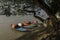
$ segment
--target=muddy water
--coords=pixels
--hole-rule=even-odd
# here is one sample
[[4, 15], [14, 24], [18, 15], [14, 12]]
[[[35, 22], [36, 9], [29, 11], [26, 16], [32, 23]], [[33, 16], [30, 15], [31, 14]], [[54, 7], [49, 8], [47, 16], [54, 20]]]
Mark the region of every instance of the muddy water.
[[22, 15], [18, 16], [13, 16], [7, 17], [4, 15], [0, 15], [0, 40], [14, 40], [19, 37], [25, 34], [26, 33], [20, 32], [19, 32], [11, 30], [10, 24], [13, 23], [18, 24], [16, 23], [23, 22], [25, 20], [31, 20], [29, 21], [34, 20], [36, 19], [31, 15], [25, 16], [20, 16]]

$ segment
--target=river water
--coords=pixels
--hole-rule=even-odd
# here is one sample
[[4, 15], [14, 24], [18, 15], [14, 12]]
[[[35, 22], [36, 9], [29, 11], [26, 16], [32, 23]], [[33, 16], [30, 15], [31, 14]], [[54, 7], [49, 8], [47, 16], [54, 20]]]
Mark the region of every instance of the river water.
[[35, 18], [31, 15], [27, 15], [23, 16], [22, 15], [18, 16], [13, 16], [7, 17], [4, 15], [0, 15], [0, 40], [14, 40], [19, 37], [25, 34], [24, 32], [20, 32], [14, 31], [12, 30], [10, 25], [13, 23], [17, 24], [17, 23], [29, 20], [30, 21], [34, 20], [38, 20], [39, 22], [39, 20]]

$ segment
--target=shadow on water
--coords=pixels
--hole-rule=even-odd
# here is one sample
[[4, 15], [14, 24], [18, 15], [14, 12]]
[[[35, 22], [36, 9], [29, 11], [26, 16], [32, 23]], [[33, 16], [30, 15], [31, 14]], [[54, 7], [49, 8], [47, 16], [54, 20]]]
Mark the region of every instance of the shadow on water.
[[17, 40], [37, 40], [37, 38], [40, 34], [40, 33], [44, 32], [45, 29], [43, 27], [43, 29], [36, 32], [30, 32], [25, 35], [23, 35], [23, 36], [16, 39]]

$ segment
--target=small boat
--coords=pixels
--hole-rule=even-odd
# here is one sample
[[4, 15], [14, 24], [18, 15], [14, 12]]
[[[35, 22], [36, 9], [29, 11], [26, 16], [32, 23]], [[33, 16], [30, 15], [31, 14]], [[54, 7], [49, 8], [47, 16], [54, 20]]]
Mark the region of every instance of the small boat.
[[14, 30], [21, 31], [23, 32], [24, 31], [30, 31], [28, 29], [21, 27], [22, 28], [17, 28]]
[[32, 29], [36, 27], [37, 26], [32, 24], [28, 26], [24, 26], [25, 28]]

